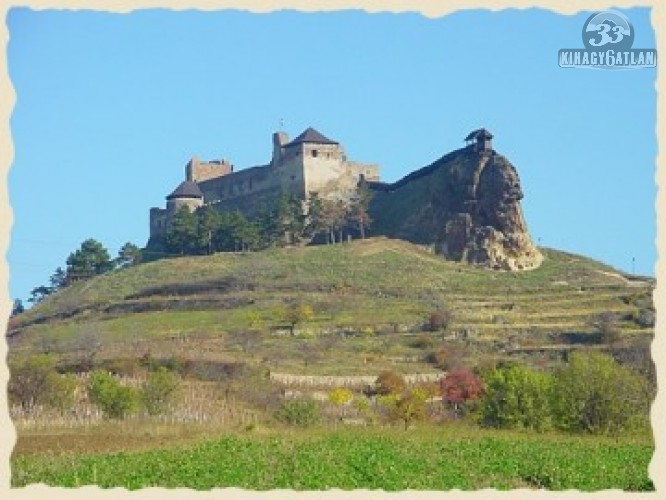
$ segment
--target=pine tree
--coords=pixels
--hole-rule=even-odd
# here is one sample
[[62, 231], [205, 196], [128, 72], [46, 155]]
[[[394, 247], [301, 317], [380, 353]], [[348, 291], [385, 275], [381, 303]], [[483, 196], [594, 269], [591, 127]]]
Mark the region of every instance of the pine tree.
[[172, 218], [170, 226], [167, 231], [165, 240], [167, 248], [170, 251], [182, 255], [195, 253], [197, 245], [197, 218], [195, 214], [190, 211], [188, 207], [182, 206], [176, 212]]
[[116, 260], [116, 264], [120, 267], [127, 267], [135, 265], [141, 262], [142, 256], [140, 248], [130, 242], [126, 242], [121, 248], [118, 253], [118, 256]]
[[215, 245], [214, 236], [220, 225], [220, 214], [216, 209], [209, 205], [201, 208], [197, 211], [198, 223], [197, 236], [197, 245], [199, 253], [211, 254], [218, 250], [217, 246]]
[[69, 255], [66, 262], [67, 266], [67, 275], [69, 279], [74, 278], [86, 278], [94, 275], [101, 274], [113, 268], [113, 263], [106, 248], [99, 242], [93, 239], [87, 239], [82, 243], [80, 248]]

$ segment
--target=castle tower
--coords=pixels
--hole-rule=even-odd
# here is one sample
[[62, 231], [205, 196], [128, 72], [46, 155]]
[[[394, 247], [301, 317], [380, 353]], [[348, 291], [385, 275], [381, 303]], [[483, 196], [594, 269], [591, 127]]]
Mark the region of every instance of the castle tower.
[[186, 206], [190, 211], [194, 211], [203, 205], [203, 194], [196, 183], [192, 181], [183, 181], [172, 193], [166, 197], [167, 203], [167, 218], [169, 218], [179, 210], [182, 206]]
[[272, 139], [273, 137], [273, 151], [271, 163], [272, 166], [276, 166], [282, 159], [284, 154], [284, 148], [289, 141], [289, 137], [287, 133], [280, 131], [273, 133]]
[[207, 162], [201, 161], [196, 155], [186, 164], [185, 173], [185, 179], [188, 181], [197, 182], [197, 183], [227, 175], [233, 172], [233, 166], [226, 159], [216, 160]]

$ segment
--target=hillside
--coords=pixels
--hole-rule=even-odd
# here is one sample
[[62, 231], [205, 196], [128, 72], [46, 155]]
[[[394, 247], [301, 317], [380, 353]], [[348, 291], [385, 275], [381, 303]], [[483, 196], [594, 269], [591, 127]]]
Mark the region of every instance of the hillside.
[[[545, 260], [538, 269], [526, 272], [496, 272], [442, 260], [423, 247], [398, 240], [374, 238], [340, 245], [279, 249], [243, 254], [220, 253], [210, 256], [176, 258], [149, 263], [103, 275], [60, 291], [13, 320], [8, 333], [10, 355], [38, 351], [54, 352], [73, 359], [95, 342], [97, 359], [182, 356], [192, 359], [239, 363], [286, 373], [345, 375], [375, 374], [386, 367], [407, 373], [437, 372], [429, 358], [443, 339], [466, 338], [460, 345], [471, 364], [489, 358], [528, 357], [531, 362], [549, 363], [568, 349], [587, 345], [598, 346], [595, 322], [602, 313], [613, 313], [613, 325], [622, 335], [615, 348], [646, 347], [654, 331], [644, 317], [651, 313], [651, 283], [630, 277], [584, 257], [541, 248]], [[289, 303], [309, 304], [315, 316], [297, 326], [292, 337], [283, 315]], [[453, 320], [443, 333], [422, 333], [424, 324], [435, 310], [451, 311]]]

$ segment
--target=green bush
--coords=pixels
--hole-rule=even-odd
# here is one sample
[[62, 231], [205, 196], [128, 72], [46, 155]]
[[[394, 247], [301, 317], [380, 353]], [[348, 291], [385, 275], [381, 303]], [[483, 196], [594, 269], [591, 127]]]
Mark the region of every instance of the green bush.
[[149, 415], [158, 415], [164, 413], [173, 399], [180, 384], [180, 377], [176, 374], [168, 370], [164, 367], [160, 367], [156, 371], [149, 374], [141, 390], [141, 400]]
[[549, 426], [551, 417], [550, 398], [553, 383], [552, 376], [532, 370], [526, 367], [518, 365], [497, 367], [485, 377], [485, 392], [481, 405], [481, 425], [503, 428], [510, 428], [521, 427], [541, 431]]
[[282, 403], [276, 413], [276, 417], [279, 421], [292, 426], [305, 427], [317, 424], [320, 420], [320, 409], [318, 404], [313, 400], [306, 398], [289, 400]]
[[118, 381], [109, 374], [101, 371], [96, 371], [91, 374], [88, 387], [88, 393], [91, 401], [99, 407], [107, 418], [123, 418], [129, 414], [137, 410], [139, 403], [139, 392], [134, 388], [121, 385]]
[[641, 420], [646, 421], [649, 409], [650, 393], [646, 379], [614, 361], [612, 357], [598, 353], [574, 353], [567, 364], [556, 371], [554, 381], [552, 406], [555, 425], [562, 429], [573, 431], [584, 431], [603, 434], [615, 434]]

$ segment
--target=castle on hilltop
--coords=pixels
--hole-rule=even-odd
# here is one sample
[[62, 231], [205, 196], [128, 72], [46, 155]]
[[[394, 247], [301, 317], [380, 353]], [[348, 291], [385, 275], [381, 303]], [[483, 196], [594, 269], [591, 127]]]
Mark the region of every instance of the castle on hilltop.
[[[203, 206], [212, 206], [222, 212], [238, 210], [249, 218], [255, 216], [262, 206], [270, 205], [286, 194], [304, 202], [315, 191], [322, 199], [352, 201], [361, 182], [370, 193], [367, 211], [371, 223], [364, 235], [396, 238], [430, 246], [437, 253], [450, 260], [503, 270], [529, 270], [539, 266], [544, 259], [531, 240], [520, 204], [523, 195], [517, 171], [510, 161], [493, 149], [493, 134], [484, 128], [475, 129], [464, 138], [465, 146], [448, 152], [428, 165], [413, 171], [393, 183], [380, 182], [378, 165], [349, 161], [341, 145], [310, 127], [291, 141], [284, 132], [274, 132], [272, 157], [269, 163], [236, 171], [226, 159], [204, 162], [194, 156], [185, 167], [185, 179], [167, 198], [166, 208], [151, 208], [150, 213], [150, 237], [148, 245], [159, 247], [167, 233], [175, 213], [183, 207], [191, 211]], [[347, 227], [347, 235], [351, 236], [355, 228]]]
[[181, 207], [186, 206], [192, 211], [204, 205], [214, 205], [221, 210], [240, 210], [247, 215], [253, 215], [262, 203], [274, 201], [286, 193], [304, 201], [310, 193], [317, 192], [322, 198], [335, 199], [349, 199], [361, 179], [373, 182], [379, 181], [379, 167], [374, 164], [362, 164], [348, 160], [343, 147], [336, 141], [330, 139], [310, 127], [291, 141], [285, 132], [274, 132], [272, 158], [267, 164], [234, 171], [234, 166], [226, 160], [201, 161], [195, 156], [185, 166], [185, 179], [167, 198], [166, 208], [150, 208], [150, 239], [154, 241], [163, 237], [166, 233], [172, 217]]

